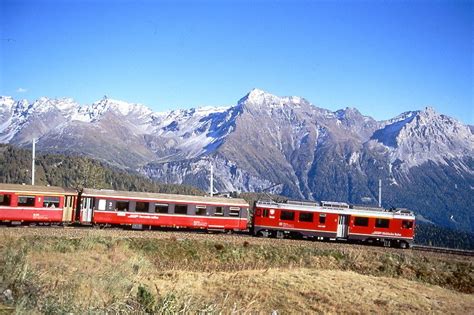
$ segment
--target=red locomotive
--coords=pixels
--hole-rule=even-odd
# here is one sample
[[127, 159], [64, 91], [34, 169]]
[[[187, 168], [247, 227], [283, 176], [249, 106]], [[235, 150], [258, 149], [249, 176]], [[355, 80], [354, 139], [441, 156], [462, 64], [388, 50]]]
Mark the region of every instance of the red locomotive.
[[403, 209], [391, 211], [379, 208], [355, 207], [345, 203], [324, 201], [320, 203], [298, 202], [279, 203], [271, 202], [256, 202], [253, 223], [253, 233], [258, 236], [283, 238], [288, 237], [297, 237], [372, 242], [379, 242], [387, 246], [397, 246], [403, 248], [409, 247], [413, 242], [414, 237], [415, 219], [413, 212]]
[[[115, 226], [127, 226], [138, 229], [158, 227], [163, 228], [177, 228], [198, 229], [212, 231], [232, 231], [245, 232], [249, 230], [249, 205], [244, 199], [136, 192], [84, 189], [80, 192], [67, 188], [6, 184], [0, 184], [0, 221], [14, 224], [29, 223], [52, 224], [65, 224], [74, 223], [84, 225]], [[258, 236], [282, 238], [287, 237], [372, 242], [379, 242], [387, 246], [409, 247], [414, 238], [415, 217], [412, 212], [404, 209], [393, 211], [378, 208], [354, 207], [345, 203], [329, 202], [314, 203], [298, 202], [277, 203], [260, 201], [255, 203], [253, 220], [250, 226], [254, 235]]]

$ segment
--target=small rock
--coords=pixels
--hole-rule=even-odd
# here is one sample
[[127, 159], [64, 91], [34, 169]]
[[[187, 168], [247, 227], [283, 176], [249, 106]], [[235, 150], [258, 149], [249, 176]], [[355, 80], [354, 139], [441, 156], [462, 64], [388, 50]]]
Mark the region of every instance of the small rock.
[[3, 294], [3, 296], [7, 302], [12, 302], [14, 300], [12, 292], [10, 289], [5, 289], [7, 290], [4, 290], [2, 294]]

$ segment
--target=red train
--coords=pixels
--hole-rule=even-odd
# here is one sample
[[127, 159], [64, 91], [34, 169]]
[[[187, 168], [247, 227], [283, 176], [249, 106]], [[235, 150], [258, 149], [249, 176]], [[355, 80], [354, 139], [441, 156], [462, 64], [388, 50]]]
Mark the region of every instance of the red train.
[[389, 211], [380, 208], [354, 207], [346, 203], [332, 202], [311, 203], [307, 202], [290, 202], [286, 203], [256, 202], [253, 223], [253, 234], [259, 236], [271, 236], [279, 238], [288, 237], [298, 237], [324, 239], [335, 239], [351, 241], [357, 241], [382, 243], [386, 246], [395, 246], [407, 249], [414, 241], [415, 217], [412, 211], [404, 209]]
[[158, 227], [163, 228], [175, 228], [198, 229], [210, 231], [228, 231], [247, 232], [251, 230], [253, 235], [280, 238], [288, 237], [295, 238], [331, 239], [351, 241], [380, 242], [387, 246], [407, 247], [414, 241], [415, 217], [411, 211], [405, 210], [389, 211], [379, 208], [370, 208], [352, 207], [345, 203], [327, 202], [316, 203], [300, 202], [277, 203], [260, 201], [255, 203], [253, 221], [249, 222], [249, 205], [244, 199], [117, 191], [86, 189], [79, 193], [74, 190], [65, 188], [8, 184], [0, 184], [0, 222], [15, 224], [29, 223], [50, 224], [72, 224], [110, 226], [128, 226], [139, 229]]
[[19, 223], [25, 222], [52, 223], [69, 223], [73, 221], [74, 216], [74, 212], [77, 206], [77, 191], [58, 187], [48, 187], [10, 184], [0, 184], [0, 221], [4, 222]]
[[215, 197], [163, 194], [136, 192], [126, 192], [120, 191], [84, 189], [81, 199], [79, 222], [83, 224], [116, 225], [130, 225], [135, 228], [141, 229], [145, 227], [159, 227], [201, 229], [223, 231], [246, 231], [248, 224], [248, 210], [249, 206], [244, 199], [235, 199]]
[[100, 225], [104, 226], [121, 225], [127, 225], [139, 229], [146, 227], [161, 227], [199, 229], [223, 231], [244, 231], [248, 229], [248, 204], [245, 200], [240, 199], [164, 194], [85, 189], [80, 194], [73, 190], [56, 187], [49, 187], [7, 184], [0, 184], [0, 221], [16, 224], [37, 222], [43, 224], [59, 223], [63, 224], [78, 223], [84, 225]]

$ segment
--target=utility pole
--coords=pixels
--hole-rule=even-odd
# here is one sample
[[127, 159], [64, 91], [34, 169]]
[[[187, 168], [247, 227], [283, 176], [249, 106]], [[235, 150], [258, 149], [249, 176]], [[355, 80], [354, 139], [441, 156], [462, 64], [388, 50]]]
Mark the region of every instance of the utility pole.
[[382, 182], [380, 178], [378, 184], [379, 191], [378, 194], [378, 206], [381, 207], [381, 202], [382, 186]]
[[37, 139], [33, 138], [32, 147], [32, 185], [35, 185], [35, 144], [36, 140]]
[[213, 166], [211, 161], [210, 168], [210, 196], [213, 197]]

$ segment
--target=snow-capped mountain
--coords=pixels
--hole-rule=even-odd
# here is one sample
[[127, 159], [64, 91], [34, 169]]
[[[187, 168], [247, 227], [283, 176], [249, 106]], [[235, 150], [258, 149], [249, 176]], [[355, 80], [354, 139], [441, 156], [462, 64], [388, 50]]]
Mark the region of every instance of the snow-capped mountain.
[[1, 97], [0, 102], [0, 142], [29, 146], [33, 138], [38, 139], [38, 149], [45, 151], [87, 154], [114, 164], [129, 167], [136, 167], [150, 161], [160, 161], [188, 159], [212, 152], [221, 144], [222, 140], [234, 127], [233, 121], [239, 110], [234, 107], [207, 107], [185, 110], [178, 110], [161, 113], [156, 113], [144, 105], [125, 102], [106, 98], [87, 106], [82, 106], [69, 99], [61, 99], [55, 100], [43, 98], [30, 104], [25, 100], [15, 101], [10, 97]]
[[26, 143], [31, 141], [31, 138], [47, 133], [57, 125], [65, 122], [69, 120], [73, 111], [77, 106], [72, 99], [50, 99], [43, 97], [30, 104], [27, 100], [23, 100], [16, 102], [10, 97], [0, 97], [0, 111], [2, 114], [0, 124], [0, 142], [7, 142], [12, 141], [16, 143]]
[[138, 104], [129, 103], [122, 101], [110, 99], [106, 95], [101, 100], [96, 102], [89, 106], [76, 106], [74, 113], [71, 117], [71, 120], [81, 121], [88, 122], [93, 122], [101, 119], [101, 117], [110, 111], [114, 112], [122, 116], [129, 117], [135, 119], [137, 123], [140, 122], [146, 121], [148, 117], [152, 114], [152, 111], [144, 105]]
[[461, 123], [453, 118], [439, 114], [431, 107], [428, 107], [424, 110], [407, 114], [403, 120], [387, 124], [384, 128], [379, 130], [374, 134], [374, 138], [380, 141], [386, 145], [392, 150], [391, 161], [401, 160], [405, 162], [407, 168], [420, 165], [430, 160], [437, 163], [446, 164], [450, 160], [465, 156], [474, 156], [474, 138], [468, 126]]
[[157, 113], [143, 105], [104, 98], [90, 105], [82, 106], [69, 99], [54, 99], [42, 98], [32, 103], [7, 97], [0, 97], [0, 141], [28, 147], [33, 137], [38, 139], [37, 148], [41, 151], [88, 155], [118, 166], [135, 169], [152, 178], [167, 182], [192, 184], [204, 188], [208, 187], [209, 165], [213, 164], [215, 171], [215, 188], [221, 191], [260, 191], [273, 186], [271, 192], [284, 194], [293, 198], [348, 201], [354, 203], [374, 203], [377, 198], [377, 180], [383, 178], [384, 204], [412, 208], [430, 220], [442, 225], [474, 230], [474, 213], [470, 207], [474, 202], [474, 135], [471, 128], [452, 118], [438, 113], [431, 106], [423, 110], [407, 112], [386, 121], [377, 121], [353, 108], [345, 108], [335, 112], [314, 106], [302, 97], [279, 97], [255, 88], [238, 101], [236, 105], [224, 107], [206, 107]]

